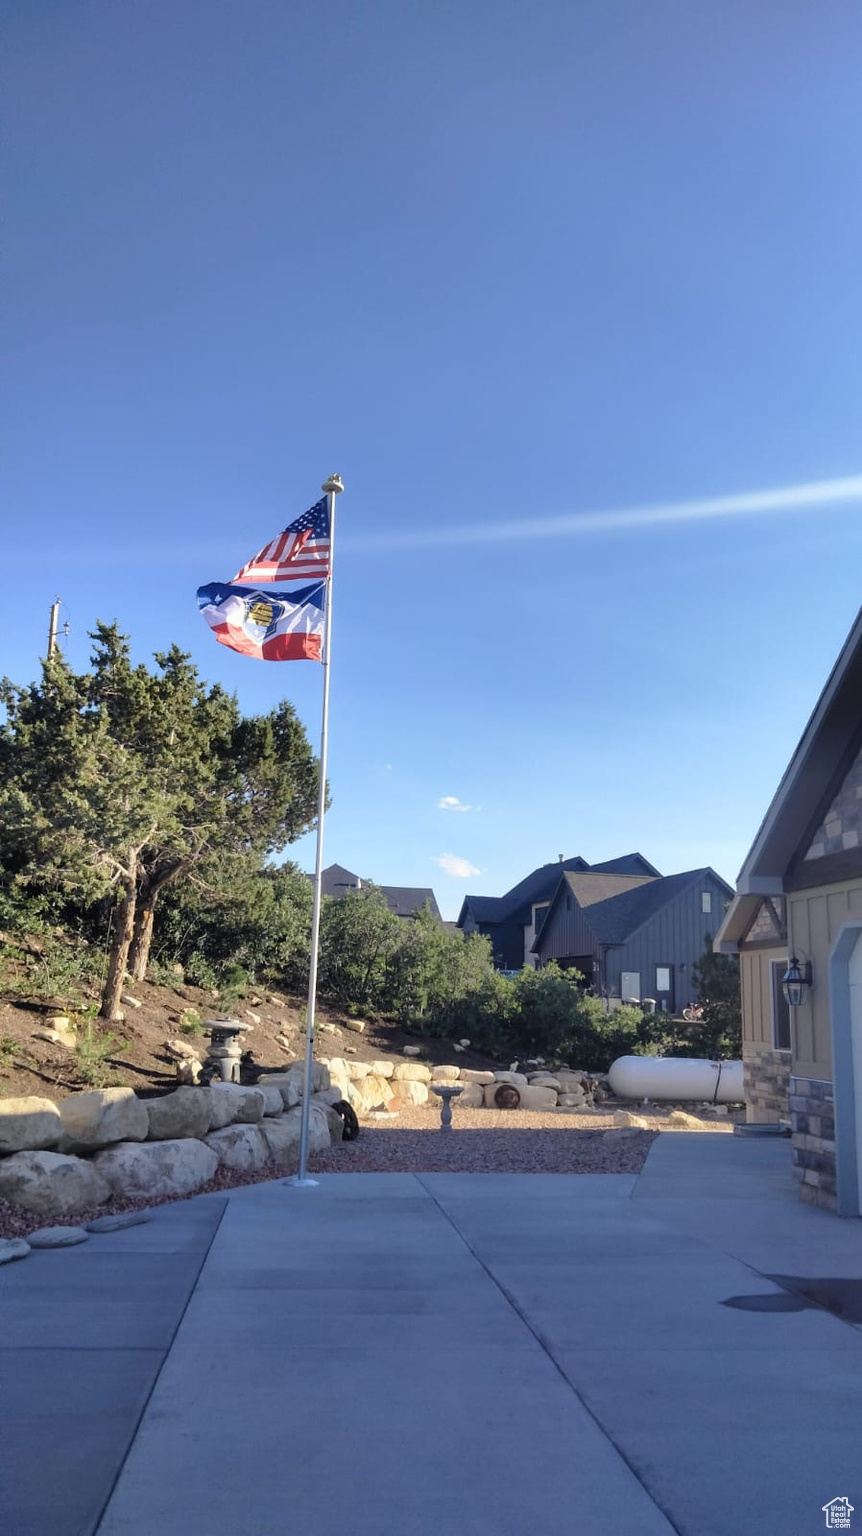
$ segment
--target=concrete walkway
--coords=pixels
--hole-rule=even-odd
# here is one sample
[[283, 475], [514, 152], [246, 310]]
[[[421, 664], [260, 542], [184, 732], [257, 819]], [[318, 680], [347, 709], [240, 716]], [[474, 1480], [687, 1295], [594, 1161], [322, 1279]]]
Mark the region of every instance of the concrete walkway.
[[787, 1144], [681, 1132], [657, 1139], [642, 1176], [458, 1175], [330, 1175], [314, 1190], [297, 1191], [276, 1183], [160, 1208], [151, 1223], [63, 1251], [39, 1253], [0, 1272], [2, 1412], [0, 1527], [9, 1536], [165, 1536], [413, 1536], [452, 1528], [462, 1536], [599, 1536], [734, 1536], [749, 1530], [804, 1536], [823, 1527], [822, 1504], [846, 1494], [862, 1522], [862, 1330], [802, 1300], [794, 1279], [862, 1277], [862, 1226], [798, 1204]]

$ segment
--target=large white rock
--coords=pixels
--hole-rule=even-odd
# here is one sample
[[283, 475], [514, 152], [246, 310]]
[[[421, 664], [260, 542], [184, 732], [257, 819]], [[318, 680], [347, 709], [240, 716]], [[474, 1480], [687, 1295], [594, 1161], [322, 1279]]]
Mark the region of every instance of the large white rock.
[[556, 1093], [562, 1091], [562, 1084], [556, 1076], [545, 1072], [529, 1073], [528, 1078], [529, 1085], [542, 1086], [553, 1088]]
[[132, 1088], [116, 1087], [77, 1093], [62, 1101], [60, 1109], [64, 1130], [69, 1141], [79, 1148], [93, 1150], [118, 1142], [146, 1140], [149, 1128], [149, 1119], [145, 1103], [137, 1099]]
[[64, 1214], [94, 1205], [99, 1205], [109, 1198], [111, 1191], [107, 1182], [93, 1163], [77, 1157], [46, 1151], [22, 1151], [0, 1161], [0, 1197], [41, 1214], [52, 1215]]
[[326, 1118], [331, 1145], [337, 1145], [343, 1139], [344, 1125], [343, 1119], [331, 1105], [321, 1104], [320, 1106]]
[[482, 1084], [474, 1082], [466, 1082], [462, 1085], [462, 1091], [453, 1102], [455, 1109], [459, 1106], [470, 1108], [478, 1108], [484, 1105], [484, 1088]]
[[[391, 1078], [394, 1072], [394, 1063], [390, 1061], [380, 1060], [375, 1060], [370, 1064], [372, 1074], [380, 1077]], [[330, 1071], [332, 1074], [332, 1068], [330, 1065]]]
[[437, 1065], [432, 1068], [432, 1081], [436, 1082], [457, 1081], [460, 1077], [460, 1067], [457, 1065]]
[[403, 1047], [403, 1055], [410, 1057], [417, 1057], [421, 1055], [421, 1047], [418, 1045], [407, 1045]]
[[493, 1072], [493, 1078], [496, 1083], [507, 1083], [517, 1086], [526, 1086], [528, 1082], [526, 1075], [512, 1070], [502, 1070]]
[[569, 1093], [585, 1090], [589, 1087], [589, 1079], [587, 1074], [577, 1071], [562, 1069], [555, 1074], [560, 1084], [561, 1091]]
[[385, 1108], [393, 1098], [393, 1086], [389, 1079], [370, 1074], [356, 1085], [368, 1110]]
[[239, 1172], [252, 1172], [261, 1170], [270, 1159], [269, 1146], [260, 1124], [232, 1124], [210, 1134], [204, 1138], [206, 1146], [215, 1152], [220, 1166]]
[[329, 1059], [321, 1058], [321, 1065], [325, 1065], [329, 1071], [331, 1080], [337, 1078], [344, 1080], [348, 1080], [350, 1076], [349, 1065], [345, 1058], [334, 1057]]
[[299, 1104], [301, 1099], [301, 1080], [298, 1074], [294, 1072], [267, 1074], [267, 1085], [271, 1088], [276, 1088], [280, 1093], [283, 1109], [289, 1109]]
[[[313, 1093], [322, 1091], [330, 1086], [330, 1073], [328, 1065], [322, 1060], [313, 1060], [311, 1071], [311, 1085]], [[305, 1067], [305, 1059], [292, 1061], [289, 1066], [289, 1072], [299, 1073], [300, 1083], [304, 1085]]]
[[214, 1083], [210, 1089], [210, 1130], [218, 1130], [232, 1123], [257, 1124], [263, 1118], [265, 1106], [265, 1096], [259, 1088], [229, 1083]]
[[489, 1070], [482, 1070], [465, 1068], [461, 1068], [460, 1073], [460, 1081], [465, 1082], [482, 1085], [486, 1085], [495, 1081], [495, 1077], [493, 1072]]
[[[297, 1107], [279, 1117], [265, 1120], [260, 1129], [267, 1143], [270, 1159], [280, 1167], [297, 1163], [301, 1128], [301, 1108]], [[331, 1135], [327, 1113], [322, 1107], [313, 1103], [309, 1106], [309, 1128], [308, 1147], [310, 1153], [327, 1150], [331, 1144]]]
[[343, 1094], [339, 1086], [334, 1085], [313, 1095], [313, 1102], [330, 1107], [342, 1100]]
[[274, 1116], [283, 1113], [284, 1109], [282, 1094], [278, 1085], [274, 1085], [265, 1080], [257, 1085], [264, 1096], [264, 1116]]
[[352, 1060], [344, 1063], [348, 1079], [352, 1081], [357, 1081], [371, 1074], [372, 1068], [370, 1063]]
[[37, 1096], [20, 1096], [0, 1099], [0, 1154], [14, 1153], [19, 1151], [48, 1149], [57, 1145], [63, 1134], [63, 1124], [58, 1110], [51, 1100]]
[[393, 1080], [399, 1082], [409, 1081], [418, 1082], [426, 1084], [431, 1081], [432, 1073], [430, 1068], [423, 1063], [415, 1062], [401, 1062], [394, 1067]]
[[292, 1166], [297, 1162], [301, 1127], [301, 1110], [292, 1109], [280, 1116], [265, 1119], [260, 1128], [267, 1146], [269, 1160], [281, 1167]]
[[425, 1081], [414, 1081], [409, 1080], [399, 1080], [394, 1084], [396, 1097], [404, 1106], [420, 1106], [426, 1104], [429, 1099], [429, 1090]]
[[616, 1109], [613, 1114], [613, 1127], [620, 1128], [649, 1129], [649, 1122], [644, 1117], [622, 1109]]
[[201, 1139], [209, 1129], [211, 1110], [210, 1096], [206, 1090], [193, 1087], [180, 1087], [173, 1092], [146, 1102], [149, 1125], [148, 1140], [166, 1140], [187, 1137]]
[[216, 1152], [199, 1139], [184, 1138], [143, 1144], [125, 1143], [97, 1154], [92, 1165], [114, 1194], [132, 1197], [182, 1196], [193, 1193], [209, 1181], [217, 1171], [218, 1159]]
[[557, 1107], [557, 1092], [555, 1088], [545, 1086], [537, 1084], [529, 1084], [525, 1086], [519, 1086], [518, 1090], [521, 1098], [520, 1109], [538, 1111]]

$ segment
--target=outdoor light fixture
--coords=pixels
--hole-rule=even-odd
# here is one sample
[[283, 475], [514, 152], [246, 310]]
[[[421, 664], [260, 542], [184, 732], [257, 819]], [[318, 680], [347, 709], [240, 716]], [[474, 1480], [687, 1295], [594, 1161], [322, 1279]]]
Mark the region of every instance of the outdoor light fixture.
[[797, 956], [792, 954], [788, 968], [782, 978], [782, 987], [787, 1002], [790, 1007], [799, 1007], [806, 1001], [807, 995], [812, 983], [812, 968], [810, 959], [800, 963]]

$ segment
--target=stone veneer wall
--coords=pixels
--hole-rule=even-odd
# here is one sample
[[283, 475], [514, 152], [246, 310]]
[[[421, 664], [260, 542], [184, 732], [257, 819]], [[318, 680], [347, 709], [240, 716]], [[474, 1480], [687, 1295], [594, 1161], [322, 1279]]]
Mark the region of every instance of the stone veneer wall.
[[743, 1041], [743, 1065], [746, 1118], [749, 1123], [776, 1123], [789, 1118], [790, 1053], [767, 1048], [759, 1048], [749, 1042]]
[[833, 1086], [831, 1082], [791, 1076], [789, 1101], [792, 1129], [793, 1161], [800, 1180], [800, 1195], [803, 1200], [832, 1210], [836, 1210], [836, 1153]]

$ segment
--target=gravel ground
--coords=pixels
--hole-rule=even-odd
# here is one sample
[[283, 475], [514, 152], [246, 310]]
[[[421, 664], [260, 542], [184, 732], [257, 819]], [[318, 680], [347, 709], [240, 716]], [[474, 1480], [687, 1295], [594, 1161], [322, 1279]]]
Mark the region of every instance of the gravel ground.
[[[452, 1134], [441, 1135], [437, 1104], [403, 1110], [391, 1121], [362, 1120], [359, 1138], [309, 1157], [310, 1172], [503, 1172], [526, 1173], [639, 1173], [657, 1132], [671, 1133], [664, 1112], [643, 1113], [648, 1129], [613, 1134], [613, 1110], [578, 1112], [512, 1112], [454, 1107]], [[80, 1225], [99, 1216], [170, 1203], [185, 1196], [155, 1201], [113, 1199], [101, 1206], [65, 1216], [47, 1217], [0, 1200], [0, 1237], [23, 1237], [45, 1225]], [[286, 1177], [289, 1170], [269, 1165], [256, 1173], [243, 1175], [222, 1169], [199, 1193], [215, 1193], [235, 1187]], [[732, 1132], [733, 1124], [726, 1119], [702, 1121], [702, 1130]]]

